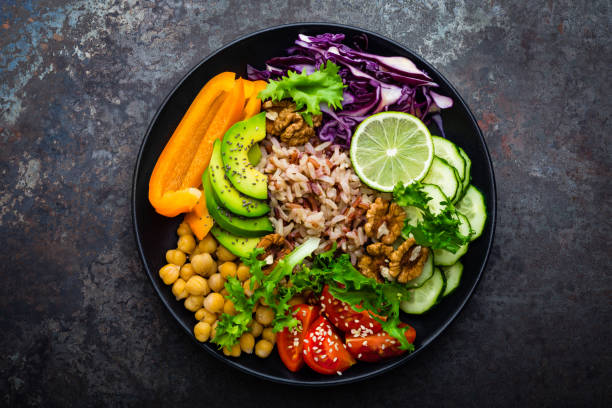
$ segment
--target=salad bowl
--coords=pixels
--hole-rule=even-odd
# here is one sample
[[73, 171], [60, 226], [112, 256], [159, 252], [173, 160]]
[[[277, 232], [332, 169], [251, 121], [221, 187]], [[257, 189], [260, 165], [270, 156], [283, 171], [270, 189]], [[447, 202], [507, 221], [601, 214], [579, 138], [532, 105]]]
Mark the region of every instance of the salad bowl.
[[[209, 55], [188, 72], [164, 100], [148, 128], [138, 154], [133, 178], [132, 195], [132, 218], [138, 250], [146, 273], [161, 300], [185, 332], [204, 350], [220, 360], [244, 372], [272, 381], [304, 386], [325, 386], [360, 381], [385, 372], [406, 363], [425, 350], [459, 314], [474, 291], [486, 266], [494, 237], [496, 214], [496, 190], [493, 168], [484, 138], [474, 116], [455, 88], [432, 66], [421, 57], [400, 44], [373, 32], [350, 26], [327, 23], [301, 23], [268, 28], [240, 38]], [[167, 218], [157, 214], [148, 200], [148, 183], [157, 159], [178, 124], [203, 84], [220, 72], [233, 71], [246, 78], [247, 64], [262, 68], [266, 60], [283, 53], [299, 34], [316, 35], [324, 33], [344, 33], [347, 37], [366, 34], [369, 41], [369, 52], [391, 56], [404, 56], [411, 59], [419, 68], [427, 72], [440, 87], [440, 91], [454, 100], [454, 106], [441, 112], [446, 137], [463, 148], [472, 161], [472, 183], [484, 194], [488, 220], [481, 237], [470, 244], [470, 249], [462, 259], [464, 269], [461, 284], [446, 300], [423, 315], [402, 317], [416, 329], [415, 349], [412, 353], [375, 363], [359, 363], [340, 376], [325, 376], [309, 370], [304, 370], [294, 373], [286, 369], [275, 351], [268, 359], [261, 359], [253, 355], [244, 355], [239, 358], [226, 357], [214, 344], [197, 342], [193, 334], [193, 315], [180, 304], [159, 278], [158, 271], [165, 264], [163, 254], [176, 243], [175, 231], [183, 217]], [[435, 124], [430, 124], [431, 133], [440, 133]]]

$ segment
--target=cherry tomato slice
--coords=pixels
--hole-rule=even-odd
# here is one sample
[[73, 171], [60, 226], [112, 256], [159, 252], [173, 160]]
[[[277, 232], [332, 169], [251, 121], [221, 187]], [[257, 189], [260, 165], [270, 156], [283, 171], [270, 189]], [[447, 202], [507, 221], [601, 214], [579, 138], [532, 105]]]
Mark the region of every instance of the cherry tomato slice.
[[304, 361], [310, 368], [319, 373], [328, 375], [333, 374], [340, 374], [351, 366], [357, 362], [347, 350], [339, 336], [335, 333], [334, 329], [330, 323], [324, 316], [320, 316], [312, 325], [309, 330], [304, 339]]
[[277, 339], [277, 348], [281, 359], [287, 368], [293, 372], [297, 372], [304, 365], [303, 352], [303, 340], [313, 322], [319, 317], [320, 307], [303, 304], [296, 305], [291, 308], [291, 313], [301, 322], [298, 326], [290, 330], [286, 328], [279, 333]]
[[[397, 340], [385, 332], [380, 332], [375, 334], [364, 337], [346, 337], [346, 343], [347, 349], [358, 361], [376, 362], [386, 358], [395, 357], [403, 354], [407, 351], [399, 348], [400, 344]], [[404, 334], [410, 343], [414, 342], [416, 335], [414, 328], [409, 327]], [[403, 324], [400, 326], [404, 327], [408, 325]]]
[[358, 337], [365, 335], [371, 335], [382, 331], [382, 327], [380, 323], [373, 318], [368, 311], [364, 311], [358, 312], [352, 309], [350, 305], [337, 299], [330, 293], [328, 284], [323, 289], [320, 299], [322, 311], [333, 325], [348, 335]]

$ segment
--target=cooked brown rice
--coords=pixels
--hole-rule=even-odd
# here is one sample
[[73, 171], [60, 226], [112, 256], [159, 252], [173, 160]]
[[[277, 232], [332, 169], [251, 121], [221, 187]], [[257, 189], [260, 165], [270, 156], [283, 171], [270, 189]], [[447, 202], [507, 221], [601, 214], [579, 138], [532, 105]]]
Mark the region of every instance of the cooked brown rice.
[[370, 203], [374, 201], [377, 193], [363, 185], [352, 169], [350, 159], [347, 153], [337, 145], [327, 142], [314, 146], [309, 143], [298, 147], [289, 147], [280, 143], [275, 137], [270, 136], [263, 142], [262, 159], [257, 168], [269, 176], [270, 205], [272, 209], [270, 219], [277, 233], [299, 244], [309, 237], [320, 237], [322, 241], [317, 252], [322, 252], [332, 247], [333, 242], [337, 242], [338, 248], [350, 254], [353, 264], [362, 254], [362, 249], [367, 239], [364, 231], [365, 215]]

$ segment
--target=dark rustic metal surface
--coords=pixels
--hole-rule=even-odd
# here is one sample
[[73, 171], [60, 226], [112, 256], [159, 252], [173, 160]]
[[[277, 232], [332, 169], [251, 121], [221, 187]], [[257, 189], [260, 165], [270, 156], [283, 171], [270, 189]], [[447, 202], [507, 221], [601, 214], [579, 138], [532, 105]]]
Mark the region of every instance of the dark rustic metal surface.
[[[610, 1], [497, 1], [459, 2], [303, 1], [299, 2], [183, 1], [41, 1], [1, 0], [0, 5], [0, 289], [0, 405], [79, 406], [124, 406], [198, 404], [204, 406], [337, 406], [346, 403], [355, 406], [604, 406], [612, 400], [612, 262], [611, 139], [611, 18]], [[272, 25], [300, 21], [335, 21], [368, 28], [407, 45], [435, 65], [456, 86], [477, 116], [492, 154], [498, 183], [499, 221], [493, 255], [478, 289], [458, 319], [431, 347], [407, 365], [365, 383], [324, 390], [305, 390], [267, 383], [232, 370], [199, 349], [181, 330], [155, 295], [137, 257], [129, 213], [130, 184], [136, 154], [149, 121], [166, 94], [191, 66], [215, 49], [241, 35]]]

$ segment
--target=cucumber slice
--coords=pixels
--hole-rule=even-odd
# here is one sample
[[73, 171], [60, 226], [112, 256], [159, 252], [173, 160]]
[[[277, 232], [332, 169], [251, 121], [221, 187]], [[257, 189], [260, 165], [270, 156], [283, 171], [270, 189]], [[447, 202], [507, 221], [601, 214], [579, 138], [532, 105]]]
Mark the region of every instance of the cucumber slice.
[[458, 188], [454, 198], [450, 201], [454, 204], [459, 201], [459, 200], [463, 195], [463, 182], [458, 173], [456, 169], [457, 168], [453, 168], [458, 185]]
[[[469, 244], [467, 243], [459, 248], [455, 253], [442, 249], [434, 249], [434, 265], [440, 265], [449, 266], [457, 262], [461, 256], [463, 256], [467, 252]], [[456, 212], [460, 222], [458, 228], [460, 233], [467, 236], [471, 235], [471, 229], [470, 224], [466, 216], [465, 216], [459, 212]]]
[[428, 208], [434, 215], [438, 215], [447, 205], [448, 199], [446, 195], [442, 192], [441, 188], [436, 185], [432, 184], [423, 184], [422, 190], [428, 194], [431, 199], [428, 203]]
[[457, 194], [459, 189], [459, 183], [456, 177], [454, 168], [443, 159], [434, 156], [428, 174], [422, 181], [424, 183], [437, 185], [448, 199], [452, 201]]
[[483, 195], [477, 188], [472, 185], [469, 185], [462, 199], [456, 204], [456, 209], [467, 217], [473, 232], [471, 239], [472, 241], [477, 238], [482, 234], [487, 218], [487, 214], [486, 207]]
[[404, 284], [413, 288], [417, 288], [422, 286], [433, 276], [434, 270], [434, 264], [433, 260], [434, 256], [432, 252], [430, 251], [429, 255], [423, 268], [421, 275], [414, 279], [409, 281]]
[[446, 161], [446, 162], [457, 170], [460, 180], [463, 181], [465, 174], [465, 167], [466, 163], [459, 151], [456, 145], [448, 140], [438, 136], [432, 136], [432, 139], [434, 147], [434, 155]]
[[464, 160], [466, 165], [464, 177], [462, 181], [463, 182], [463, 186], [462, 187], [463, 193], [465, 193], [471, 180], [471, 166], [472, 164], [470, 159], [463, 149], [460, 147], [458, 147], [459, 152]]
[[447, 296], [455, 290], [459, 285], [463, 270], [463, 265], [459, 261], [454, 264], [450, 266], [442, 266], [441, 269], [446, 279], [446, 285], [443, 297]]
[[413, 289], [410, 291], [412, 296], [407, 300], [401, 302], [400, 305], [401, 310], [409, 314], [421, 314], [427, 311], [433, 307], [441, 296], [444, 291], [445, 285], [444, 275], [438, 268], [434, 268], [434, 272], [431, 278], [424, 283], [420, 288]]
[[458, 148], [455, 144], [448, 140], [438, 136], [432, 136], [432, 139], [434, 147], [434, 152], [436, 156], [446, 161], [455, 171], [455, 177], [458, 182], [458, 188], [456, 193], [452, 200], [453, 205], [461, 198], [463, 189], [463, 180], [465, 176], [466, 163]]

